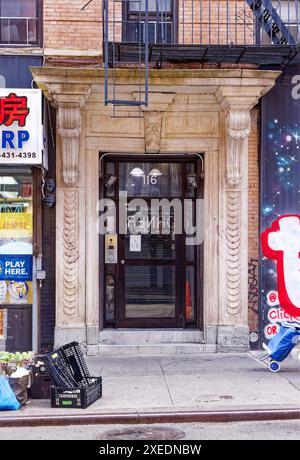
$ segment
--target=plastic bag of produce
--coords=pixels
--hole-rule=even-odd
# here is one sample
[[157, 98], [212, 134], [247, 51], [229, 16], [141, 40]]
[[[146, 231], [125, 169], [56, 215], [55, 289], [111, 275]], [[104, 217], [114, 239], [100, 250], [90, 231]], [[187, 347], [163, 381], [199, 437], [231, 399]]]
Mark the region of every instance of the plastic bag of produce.
[[17, 410], [20, 408], [20, 404], [15, 395], [12, 389], [9, 384], [8, 380], [6, 377], [0, 376], [0, 411]]
[[14, 392], [14, 393], [21, 405], [26, 405], [28, 401], [28, 392], [27, 388], [29, 383], [29, 374], [25, 375], [21, 377], [13, 377], [13, 373], [9, 379], [9, 383]]

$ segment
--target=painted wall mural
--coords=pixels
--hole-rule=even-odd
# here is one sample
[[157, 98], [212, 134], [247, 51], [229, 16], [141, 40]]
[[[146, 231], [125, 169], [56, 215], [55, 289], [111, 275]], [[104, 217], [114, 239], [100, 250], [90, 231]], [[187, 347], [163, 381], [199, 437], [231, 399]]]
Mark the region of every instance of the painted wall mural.
[[300, 316], [300, 159], [300, 66], [289, 66], [284, 76], [280, 78], [275, 87], [262, 99], [262, 137], [261, 160], [261, 238], [260, 303], [260, 333], [262, 342], [266, 342], [277, 333], [279, 328], [276, 321], [291, 320]]
[[250, 309], [256, 314], [258, 314], [258, 310], [259, 310], [258, 306], [259, 292], [259, 280], [258, 282], [259, 263], [258, 259], [252, 258], [250, 258], [248, 264], [248, 304]]

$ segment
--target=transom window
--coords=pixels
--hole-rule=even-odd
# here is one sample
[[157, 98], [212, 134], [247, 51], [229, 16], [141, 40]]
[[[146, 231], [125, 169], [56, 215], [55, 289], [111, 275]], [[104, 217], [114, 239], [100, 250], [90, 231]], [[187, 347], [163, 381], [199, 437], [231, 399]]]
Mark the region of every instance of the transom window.
[[[171, 0], [148, 0], [148, 9], [149, 13], [156, 13], [157, 11], [162, 12], [166, 12], [171, 13], [172, 10], [171, 5]], [[133, 0], [129, 1], [129, 11], [132, 12], [137, 12], [141, 11], [145, 12], [145, 0]]]
[[41, 45], [42, 11], [42, 0], [0, 0], [0, 45], [5, 46], [36, 46]]

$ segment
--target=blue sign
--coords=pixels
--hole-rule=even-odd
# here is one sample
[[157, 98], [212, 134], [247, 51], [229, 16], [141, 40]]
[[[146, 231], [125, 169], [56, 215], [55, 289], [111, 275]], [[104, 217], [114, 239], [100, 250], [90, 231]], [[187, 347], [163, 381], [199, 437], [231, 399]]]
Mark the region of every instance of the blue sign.
[[15, 281], [32, 281], [32, 255], [0, 255], [0, 280]]

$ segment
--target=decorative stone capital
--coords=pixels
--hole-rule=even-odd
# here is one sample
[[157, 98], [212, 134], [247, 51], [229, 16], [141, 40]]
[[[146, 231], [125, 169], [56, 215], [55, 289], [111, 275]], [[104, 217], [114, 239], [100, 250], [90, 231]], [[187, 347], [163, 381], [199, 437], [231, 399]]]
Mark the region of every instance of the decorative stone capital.
[[229, 187], [235, 187], [239, 185], [242, 179], [241, 171], [240, 170], [241, 158], [243, 154], [247, 154], [247, 146], [245, 146], [245, 142], [249, 136], [251, 124], [250, 110], [241, 110], [235, 109], [227, 111], [226, 116], [225, 127], [227, 136], [226, 143], [226, 180]]
[[237, 109], [233, 110], [227, 111], [226, 116], [226, 131], [228, 135], [236, 141], [245, 139], [249, 136], [250, 130], [251, 119], [249, 110], [242, 110]]
[[241, 159], [243, 154], [247, 155], [247, 142], [251, 127], [251, 118], [250, 111], [258, 101], [263, 89], [259, 86], [254, 88], [248, 87], [219, 87], [215, 94], [218, 101], [225, 114], [226, 149], [226, 181], [228, 186], [234, 188], [240, 185], [242, 180], [241, 169]]
[[73, 187], [77, 185], [79, 174], [79, 147], [81, 130], [82, 116], [82, 110], [90, 94], [90, 86], [86, 85], [53, 85], [49, 87], [49, 94], [57, 110], [57, 131], [61, 139], [62, 163], [62, 177], [65, 185], [69, 187]]
[[68, 104], [58, 104], [58, 108], [57, 131], [61, 138], [62, 168], [62, 177], [66, 186], [76, 186], [79, 176], [79, 147], [81, 128], [81, 109], [80, 105]]

